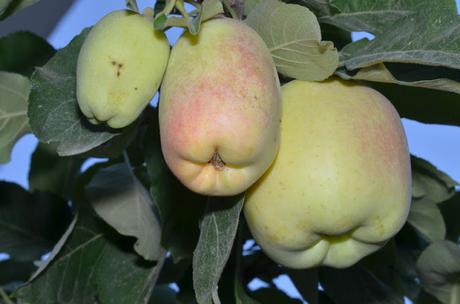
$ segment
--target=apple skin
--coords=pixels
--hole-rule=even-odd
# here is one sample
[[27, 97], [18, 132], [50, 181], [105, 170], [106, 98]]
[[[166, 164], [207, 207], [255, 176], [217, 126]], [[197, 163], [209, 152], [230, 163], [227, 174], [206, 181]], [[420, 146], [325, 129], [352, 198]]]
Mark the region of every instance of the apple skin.
[[162, 150], [167, 164], [176, 177], [186, 186], [193, 191], [204, 195], [219, 196], [230, 196], [243, 192], [265, 172], [275, 158], [279, 145], [279, 129], [281, 110], [281, 97], [279, 81], [273, 61], [268, 49], [257, 33], [241, 21], [225, 18], [218, 18], [203, 23], [198, 36], [193, 36], [187, 32], [174, 45], [161, 90], [159, 108], [159, 116]]
[[405, 134], [398, 114], [391, 103], [382, 95], [373, 89], [350, 82], [331, 80], [323, 82], [311, 82], [294, 80], [282, 87], [283, 109], [279, 154], [267, 173], [248, 191], [244, 211], [249, 227], [258, 244], [274, 261], [291, 268], [308, 268], [322, 265], [340, 268], [351, 266], [365, 256], [379, 249], [400, 230], [407, 218], [411, 200], [411, 176], [410, 159]]
[[101, 19], [90, 31], [83, 44], [79, 54], [77, 68], [77, 99], [81, 110], [91, 123], [95, 124], [104, 123], [113, 128], [122, 128], [132, 123], [149, 103], [158, 89], [166, 68], [170, 51], [169, 43], [164, 33], [153, 29], [152, 21], [145, 17], [136, 13], [123, 10], [118, 10], [110, 13]]

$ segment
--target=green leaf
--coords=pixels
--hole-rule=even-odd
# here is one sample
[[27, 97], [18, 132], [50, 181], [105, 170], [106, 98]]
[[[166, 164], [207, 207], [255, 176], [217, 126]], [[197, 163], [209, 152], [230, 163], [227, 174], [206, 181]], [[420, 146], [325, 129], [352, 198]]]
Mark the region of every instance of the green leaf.
[[362, 266], [358, 264], [349, 268], [340, 270], [331, 268], [322, 268], [320, 271], [320, 282], [329, 297], [337, 304], [347, 304], [351, 303], [356, 304], [366, 304], [370, 303], [381, 304], [403, 304], [403, 299], [366, 269]]
[[331, 16], [324, 16], [321, 20], [322, 22], [326, 22], [349, 31], [365, 31], [375, 34], [379, 34], [386, 30], [389, 24], [392, 24], [397, 21], [410, 16], [414, 14], [414, 9], [416, 5], [424, 0], [384, 1], [352, 0], [330, 0], [331, 4], [339, 10], [340, 12]]
[[130, 250], [132, 243], [128, 238], [117, 235], [104, 223], [97, 218], [85, 211], [79, 213], [78, 222], [63, 248], [46, 269], [32, 281], [18, 290], [16, 294], [19, 301], [37, 304], [60, 303], [76, 304], [100, 302], [105, 304], [148, 303], [151, 291], [161, 268], [161, 263], [157, 264], [143, 260]]
[[15, 32], [7, 36], [0, 38], [0, 70], [17, 73], [27, 76], [30, 76], [34, 70], [36, 66], [43, 66], [55, 53], [54, 48], [44, 39], [30, 32]]
[[83, 116], [79, 110], [76, 98], [76, 71], [77, 59], [80, 48], [89, 30], [87, 29], [73, 40], [68, 46], [61, 50], [44, 66], [36, 70], [32, 77], [32, 89], [29, 104], [28, 113], [32, 130], [37, 137], [43, 142], [56, 144], [58, 155], [67, 156], [82, 153], [100, 145], [118, 134], [114, 131], [102, 126], [91, 125]]
[[139, 11], [138, 5], [136, 0], [125, 0], [126, 6], [130, 9], [136, 12], [140, 12]]
[[4, 182], [0, 182], [0, 193], [2, 198], [0, 201], [0, 252], [8, 253], [11, 257], [17, 261], [33, 261], [40, 258], [44, 254], [50, 251], [53, 246], [64, 232], [71, 219], [71, 212], [67, 203], [58, 197], [38, 192], [31, 194], [15, 184]]
[[217, 293], [218, 283], [221, 275], [229, 257], [232, 249], [238, 226], [240, 214], [244, 203], [244, 194], [232, 197], [210, 197], [208, 203], [206, 212], [200, 226], [200, 235], [198, 243], [193, 256], [193, 284], [196, 295], [197, 302], [200, 304], [206, 304], [215, 302], [219, 302]]
[[48, 192], [58, 195], [64, 198], [69, 199], [75, 182], [77, 177], [80, 172], [80, 168], [84, 160], [83, 158], [67, 157], [61, 157], [56, 154], [54, 147], [45, 144], [39, 143], [32, 155], [29, 176], [29, 188], [32, 190], [36, 190]]
[[[260, 304], [259, 302], [249, 296], [246, 290], [245, 285], [246, 280], [243, 275], [245, 270], [243, 266], [243, 261], [242, 257], [243, 251], [243, 238], [247, 228], [243, 223], [239, 225], [236, 240], [234, 247], [233, 254], [227, 264], [227, 271], [229, 269], [233, 271], [233, 283], [232, 281], [234, 295], [236, 304]], [[315, 302], [310, 304], [316, 304]]]
[[460, 192], [457, 192], [452, 198], [438, 205], [440, 209], [446, 224], [446, 239], [456, 242], [460, 239], [460, 221], [458, 220], [458, 216], [460, 213]]
[[3, 20], [19, 11], [20, 10], [25, 8], [38, 2], [40, 0], [0, 0], [0, 21]]
[[417, 87], [400, 86], [391, 84], [374, 82], [368, 82], [367, 84], [380, 92], [388, 98], [394, 105], [401, 116], [407, 118], [426, 123], [446, 124], [455, 125], [460, 125], [460, 116], [456, 114], [460, 112], [460, 104], [458, 94], [436, 90]]
[[437, 240], [441, 240], [445, 238], [446, 231], [446, 227], [441, 213], [437, 205], [431, 202], [413, 201], [410, 210], [408, 218], [408, 222], [420, 233], [425, 240], [432, 242]]
[[259, 3], [251, 12], [246, 19], [246, 23], [256, 30], [265, 42], [271, 53], [278, 71], [282, 74], [289, 77], [304, 80], [312, 80], [317, 81], [326, 79], [334, 72], [338, 64], [338, 54], [331, 41], [321, 41], [321, 34], [319, 24], [314, 14], [305, 7], [292, 4], [285, 4], [277, 0], [266, 0]]
[[100, 217], [121, 234], [127, 236], [135, 237], [137, 240], [134, 246], [135, 251], [145, 259], [150, 261], [157, 260], [161, 253], [161, 228], [153, 211], [153, 203], [148, 192], [133, 173], [129, 169], [126, 164], [117, 164], [106, 168], [99, 170], [87, 186], [87, 196], [96, 212]]
[[216, 15], [224, 13], [222, 2], [218, 0], [204, 0], [201, 5], [200, 12], [199, 10], [198, 15], [191, 19], [190, 19], [188, 28], [191, 34], [197, 35], [200, 31], [201, 23], [206, 21], [216, 16]]
[[27, 113], [28, 100], [31, 86], [29, 79], [17, 74], [0, 71], [0, 164], [8, 162], [10, 158], [11, 151], [16, 141], [26, 133], [28, 132], [29, 128]]
[[[426, 75], [427, 78], [423, 80], [413, 80], [408, 81], [400, 80], [388, 69], [387, 65], [394, 68], [406, 66], [411, 66], [406, 64], [389, 64], [379, 63], [374, 65], [360, 69], [357, 73], [353, 74], [349, 73], [346, 69], [341, 69], [335, 72], [337, 75], [344, 79], [362, 80], [367, 81], [380, 82], [408, 86], [432, 89], [451, 92], [458, 94], [460, 94], [460, 82], [455, 80], [446, 78], [447, 75]], [[426, 66], [414, 65], [416, 67], [410, 71], [412, 78], [417, 79], [423, 78], [424, 74], [428, 70], [434, 70], [435, 68]]]
[[420, 280], [421, 284], [427, 292], [433, 295], [444, 304], [452, 304], [460, 302], [460, 249], [457, 244], [447, 241], [439, 241], [430, 245], [420, 256], [417, 262], [417, 268], [420, 275]]
[[302, 301], [295, 299], [291, 298], [286, 294], [282, 291], [273, 286], [270, 288], [261, 288], [254, 291], [249, 294], [261, 303], [265, 303], [294, 304], [302, 304]]
[[152, 296], [149, 302], [151, 304], [177, 304], [176, 297], [176, 293], [173, 289], [166, 285], [159, 285], [161, 286], [156, 286], [153, 291]]
[[38, 267], [38, 268], [33, 274], [30, 278], [29, 281], [33, 280], [45, 270], [54, 260], [61, 250], [67, 241], [69, 237], [74, 230], [78, 217], [78, 215], [76, 215], [68, 226], [66, 230], [62, 236], [57, 243], [56, 243], [46, 260], [35, 261], [35, 263]]
[[438, 169], [430, 163], [418, 157], [412, 156], [411, 160], [413, 183], [413, 197], [415, 201], [438, 203], [442, 202], [452, 197], [455, 193], [455, 186], [459, 185], [458, 183], [446, 174]]
[[244, 3], [244, 11], [243, 11], [245, 16], [248, 16], [250, 13], [262, 0], [245, 0]]
[[151, 118], [152, 124], [150, 125], [145, 137], [145, 154], [148, 171], [151, 181], [151, 188], [150, 190], [159, 210], [162, 227], [162, 244], [172, 255], [176, 263], [184, 259], [191, 259], [193, 251], [196, 245], [199, 233], [199, 220], [205, 207], [206, 197], [201, 196], [189, 190], [177, 180], [166, 165], [161, 149], [158, 120], [158, 114], [155, 108], [152, 112]]
[[290, 269], [286, 269], [286, 272], [297, 289], [302, 296], [305, 301], [308, 301], [309, 304], [319, 304], [319, 297], [318, 282], [319, 284], [318, 275], [318, 271], [317, 267], [312, 269], [298, 270]]
[[136, 138], [137, 135], [142, 132], [140, 123], [142, 120], [142, 115], [141, 118], [137, 120], [133, 123], [126, 127], [122, 129], [121, 134], [112, 138], [106, 142], [88, 151], [79, 155], [79, 157], [89, 157], [106, 158], [115, 159], [122, 156], [123, 153]]
[[[371, 66], [381, 62], [392, 62], [411, 63], [460, 69], [460, 18], [456, 12], [455, 2], [450, 0], [440, 0], [435, 2], [427, 0], [420, 1], [412, 0], [404, 2], [410, 5], [410, 10], [398, 10], [393, 1], [381, 1], [376, 5], [372, 2], [361, 0], [350, 1], [336, 0], [332, 3], [342, 11], [346, 11], [349, 7], [351, 17], [346, 21], [350, 25], [349, 29], [370, 31], [376, 34], [376, 38], [371, 41], [363, 39], [347, 45], [341, 52], [341, 60], [340, 65], [345, 65], [348, 70]], [[377, 18], [371, 18], [382, 7], [394, 11], [389, 13], [394, 17]], [[363, 18], [361, 14], [368, 15], [361, 26], [359, 22]], [[354, 26], [358, 17], [358, 26]], [[396, 3], [404, 3], [403, 0]]]
[[302, 5], [308, 8], [314, 12], [317, 16], [326, 16], [331, 15], [332, 11], [334, 11], [336, 7], [331, 6], [330, 1], [331, 0], [285, 0], [284, 2], [297, 4]]

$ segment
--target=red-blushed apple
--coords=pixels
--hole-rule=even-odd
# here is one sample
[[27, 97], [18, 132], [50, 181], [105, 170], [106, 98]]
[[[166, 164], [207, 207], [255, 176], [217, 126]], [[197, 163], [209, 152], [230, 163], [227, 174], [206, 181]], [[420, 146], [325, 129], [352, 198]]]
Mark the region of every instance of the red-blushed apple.
[[160, 132], [163, 155], [170, 169], [181, 182], [190, 189], [200, 194], [216, 196], [228, 196], [243, 192], [265, 172], [272, 162], [278, 150], [281, 107], [281, 97], [278, 76], [270, 53], [263, 41], [254, 30], [240, 21], [227, 18], [217, 18], [204, 23], [198, 36], [194, 36], [187, 32], [179, 39], [173, 48], [161, 90], [159, 109]]

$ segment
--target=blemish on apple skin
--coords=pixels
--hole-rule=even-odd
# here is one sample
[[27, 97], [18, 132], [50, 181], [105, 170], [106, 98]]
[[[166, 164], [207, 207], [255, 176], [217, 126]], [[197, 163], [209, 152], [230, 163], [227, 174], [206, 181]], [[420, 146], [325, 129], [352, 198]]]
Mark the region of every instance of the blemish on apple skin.
[[111, 62], [112, 66], [116, 67], [117, 71], [116, 75], [118, 76], [116, 77], [120, 77], [121, 75], [121, 69], [123, 68], [123, 64], [121, 63], [119, 63], [115, 60], [111, 60]]

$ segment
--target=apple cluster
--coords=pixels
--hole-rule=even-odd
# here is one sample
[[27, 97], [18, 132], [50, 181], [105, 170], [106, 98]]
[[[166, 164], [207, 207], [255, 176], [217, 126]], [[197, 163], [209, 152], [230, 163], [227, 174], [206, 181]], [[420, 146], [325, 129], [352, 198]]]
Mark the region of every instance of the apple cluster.
[[294, 80], [280, 87], [278, 75], [269, 50], [257, 33], [243, 22], [221, 16], [203, 23], [198, 36], [185, 31], [170, 52], [169, 43], [163, 32], [154, 30], [150, 17], [127, 11], [116, 11], [107, 15], [95, 25], [88, 35], [79, 54], [77, 72], [77, 99], [82, 112], [93, 125], [103, 123], [113, 128], [122, 128], [134, 122], [161, 86], [159, 117], [162, 151], [167, 164], [176, 177], [188, 188], [200, 194], [214, 196], [230, 196], [247, 191], [244, 212], [251, 232], [262, 249], [274, 260], [287, 267], [306, 268], [323, 265], [341, 268], [350, 266], [381, 247], [400, 230], [407, 218], [411, 199], [411, 169], [406, 139], [399, 116], [389, 100], [373, 89], [355, 83], [332, 78], [322, 82]]

